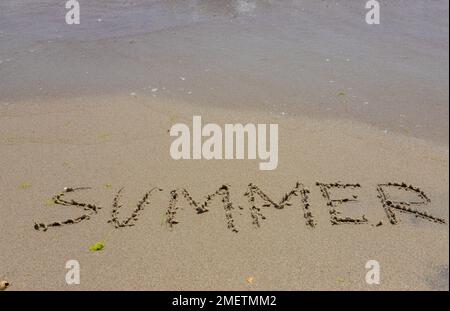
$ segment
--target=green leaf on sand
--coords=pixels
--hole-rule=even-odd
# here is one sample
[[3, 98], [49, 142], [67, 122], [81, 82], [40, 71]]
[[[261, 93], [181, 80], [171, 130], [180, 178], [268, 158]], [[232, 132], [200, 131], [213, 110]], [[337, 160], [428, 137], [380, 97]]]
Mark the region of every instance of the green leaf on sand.
[[104, 244], [102, 242], [98, 242], [88, 248], [92, 251], [99, 251], [103, 249], [104, 248]]

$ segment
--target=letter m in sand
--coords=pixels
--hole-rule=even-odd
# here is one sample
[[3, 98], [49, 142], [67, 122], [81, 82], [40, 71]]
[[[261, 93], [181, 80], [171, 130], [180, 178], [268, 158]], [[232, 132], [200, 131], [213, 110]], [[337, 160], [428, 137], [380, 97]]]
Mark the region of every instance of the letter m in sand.
[[291, 200], [295, 197], [299, 196], [303, 208], [303, 212], [306, 223], [306, 225], [312, 228], [315, 227], [315, 223], [313, 219], [312, 213], [310, 211], [310, 205], [308, 202], [308, 198], [309, 190], [304, 187], [301, 183], [297, 182], [294, 188], [290, 191], [286, 193], [278, 203], [274, 201], [257, 186], [251, 183], [248, 186], [248, 191], [243, 195], [247, 197], [250, 204], [250, 209], [252, 220], [253, 225], [259, 228], [260, 224], [260, 219], [264, 220], [267, 218], [261, 213], [261, 208], [256, 206], [256, 196], [259, 196], [263, 202], [262, 207], [273, 207], [277, 209], [282, 209], [286, 206], [291, 206], [292, 204]]
[[230, 199], [230, 194], [229, 185], [224, 184], [215, 192], [207, 196], [204, 202], [202, 203], [194, 200], [188, 191], [184, 188], [175, 189], [170, 192], [170, 196], [171, 196], [168, 208], [166, 214], [166, 223], [171, 227], [179, 222], [175, 218], [178, 208], [178, 201], [180, 197], [184, 197], [190, 206], [199, 214], [203, 213], [208, 211], [208, 207], [212, 201], [217, 197], [221, 197], [225, 214], [228, 229], [232, 230], [232, 231], [237, 233], [238, 231], [234, 223], [232, 212], [234, 208]]

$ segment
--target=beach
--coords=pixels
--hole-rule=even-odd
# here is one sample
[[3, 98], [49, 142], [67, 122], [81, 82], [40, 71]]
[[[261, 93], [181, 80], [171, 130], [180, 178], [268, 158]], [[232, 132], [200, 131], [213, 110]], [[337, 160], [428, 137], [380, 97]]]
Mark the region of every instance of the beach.
[[[8, 280], [11, 290], [448, 290], [449, 239], [448, 68], [448, 3], [444, 1], [399, 1], [382, 3], [382, 24], [369, 26], [364, 21], [364, 6], [358, 1], [107, 1], [94, 1], [82, 5], [81, 24], [74, 27], [64, 24], [64, 6], [49, 0], [28, 5], [23, 1], [5, 1], [0, 6], [0, 280]], [[201, 115], [203, 123], [278, 124], [278, 165], [275, 170], [261, 171], [256, 160], [174, 160], [169, 152], [173, 139], [169, 132], [174, 123], [192, 124], [193, 115]], [[80, 285], [69, 285], [65, 280], [68, 260], [78, 260], [81, 273]], [[378, 285], [366, 283], [367, 261], [379, 261], [382, 279]], [[100, 241], [104, 248], [96, 251], [89, 248]], [[207, 201], [207, 212], [198, 207]], [[329, 203], [327, 194], [339, 200]]]

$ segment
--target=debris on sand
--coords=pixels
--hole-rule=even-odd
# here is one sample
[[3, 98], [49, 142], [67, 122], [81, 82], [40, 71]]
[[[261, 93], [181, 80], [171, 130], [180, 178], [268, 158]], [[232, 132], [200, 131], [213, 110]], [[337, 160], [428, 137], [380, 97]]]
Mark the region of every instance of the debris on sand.
[[99, 251], [103, 249], [104, 247], [104, 243], [100, 242], [98, 242], [88, 248], [92, 251]]
[[10, 283], [8, 281], [4, 280], [3, 280], [1, 281], [0, 282], [0, 291], [2, 291], [6, 289], [10, 286]]

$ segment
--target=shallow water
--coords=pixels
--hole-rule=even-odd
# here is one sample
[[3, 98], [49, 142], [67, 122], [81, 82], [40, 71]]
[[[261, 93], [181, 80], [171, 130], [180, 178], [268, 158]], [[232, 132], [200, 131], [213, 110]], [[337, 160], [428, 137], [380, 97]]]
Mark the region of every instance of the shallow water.
[[0, 4], [0, 112], [3, 104], [26, 99], [91, 95], [116, 93], [158, 97], [201, 104], [263, 110], [278, 115], [304, 115], [329, 118], [347, 118], [369, 123], [389, 132], [394, 131], [448, 144], [448, 1], [381, 1], [381, 24], [369, 26], [364, 21], [364, 1], [246, 1], [242, 0], [132, 1], [81, 1], [81, 25], [66, 25], [64, 1], [48, 0], [43, 1], [3, 0]]

